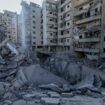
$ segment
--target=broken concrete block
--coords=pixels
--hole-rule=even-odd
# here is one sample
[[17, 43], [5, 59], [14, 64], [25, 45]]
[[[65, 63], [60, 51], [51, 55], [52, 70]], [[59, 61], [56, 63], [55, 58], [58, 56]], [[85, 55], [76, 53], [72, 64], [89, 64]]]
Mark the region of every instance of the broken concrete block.
[[62, 93], [61, 96], [64, 97], [69, 98], [74, 96], [74, 94], [72, 93]]
[[47, 97], [45, 98], [41, 98], [41, 103], [44, 105], [59, 105], [60, 103], [60, 99], [58, 98], [51, 98]]
[[4, 100], [6, 101], [4, 103], [8, 105], [12, 105], [12, 101], [8, 100]]
[[35, 97], [35, 94], [27, 94], [23, 96], [24, 101], [25, 100], [29, 100]]
[[101, 91], [101, 93], [104, 97], [105, 95], [105, 88], [102, 88]]
[[96, 98], [93, 98], [85, 96], [75, 96], [71, 98], [62, 98], [62, 100], [61, 105], [104, 105], [101, 103], [103, 103], [102, 99], [98, 98], [94, 99]]
[[13, 105], [27, 105], [27, 102], [23, 100], [18, 100], [14, 102]]
[[44, 85], [40, 85], [39, 88], [44, 89], [46, 89], [58, 92], [62, 92], [64, 90], [57, 85], [52, 83], [53, 84]]
[[0, 95], [3, 95], [5, 93], [5, 89], [4, 84], [3, 82], [0, 82]]
[[48, 97], [48, 95], [43, 93], [37, 92], [34, 93], [36, 99], [41, 99], [43, 97]]
[[49, 92], [47, 93], [49, 97], [55, 98], [59, 98], [60, 96], [61, 95], [56, 92]]
[[21, 68], [19, 72], [18, 73], [16, 80], [17, 83], [21, 85], [21, 86], [26, 84], [27, 83], [29, 85], [33, 84], [35, 86], [43, 85], [44, 83], [44, 85], [51, 84], [52, 83], [57, 85], [60, 86], [62, 85], [63, 87], [63, 84], [68, 84], [68, 82], [61, 78], [57, 76], [46, 70], [42, 68], [38, 65], [29, 65], [31, 66]]

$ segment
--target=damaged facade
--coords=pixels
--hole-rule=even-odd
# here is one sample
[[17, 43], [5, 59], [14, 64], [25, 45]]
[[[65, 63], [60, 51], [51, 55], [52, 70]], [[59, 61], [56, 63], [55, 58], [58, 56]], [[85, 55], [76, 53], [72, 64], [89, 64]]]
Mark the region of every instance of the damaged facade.
[[17, 34], [18, 36], [17, 31], [18, 31], [17, 28], [18, 30], [17, 23], [17, 13], [16, 13], [9, 11], [5, 10], [3, 14], [3, 19], [5, 20], [6, 28], [7, 26], [6, 34], [9, 39], [14, 43], [17, 43]]
[[84, 0], [86, 1], [78, 0], [74, 0], [74, 4], [73, 2], [74, 8], [74, 21], [75, 27], [77, 31], [78, 40], [77, 41], [75, 45], [75, 50], [79, 55], [80, 56], [85, 56], [90, 59], [97, 59], [101, 57], [104, 57], [104, 35], [103, 30], [104, 24], [103, 26], [104, 22], [103, 23], [104, 17], [103, 18], [104, 13], [104, 7], [105, 9], [104, 5], [104, 3], [105, 5], [104, 0]]

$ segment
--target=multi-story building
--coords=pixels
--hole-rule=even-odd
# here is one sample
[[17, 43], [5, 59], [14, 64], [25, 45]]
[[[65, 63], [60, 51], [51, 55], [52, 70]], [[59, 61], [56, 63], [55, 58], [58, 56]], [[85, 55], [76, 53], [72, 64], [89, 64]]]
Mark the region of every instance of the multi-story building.
[[22, 32], [22, 26], [21, 15], [19, 13], [18, 18], [18, 30], [17, 41], [18, 45], [21, 45], [22, 43], [22, 38], [21, 40]]
[[105, 56], [105, 51], [103, 47], [104, 47], [103, 44], [105, 38], [103, 37], [103, 33], [104, 34], [102, 30], [105, 30], [103, 29], [104, 27], [104, 22], [103, 24], [102, 19], [105, 23], [104, 17], [105, 19], [104, 7], [105, 9], [105, 1], [103, 0], [73, 0], [73, 4], [74, 10], [73, 12], [74, 16], [74, 22], [76, 33], [75, 33], [78, 37], [75, 44], [75, 50], [81, 57], [81, 54], [86, 57], [90, 59], [97, 59], [103, 56], [104, 54]]
[[42, 17], [42, 11], [41, 13], [42, 9], [38, 4], [36, 4], [31, 2], [30, 5], [30, 10], [31, 20], [30, 18], [31, 22], [31, 34], [32, 38], [31, 36], [32, 43], [31, 41], [32, 45], [32, 49], [34, 50], [41, 46], [42, 46], [42, 30], [41, 26], [42, 24], [42, 20], [41, 15]]
[[44, 42], [43, 46], [45, 47], [45, 51], [48, 51], [46, 50], [53, 52], [53, 51], [56, 52], [62, 52], [62, 51], [64, 52], [69, 51], [70, 53], [72, 49], [73, 51], [72, 43], [73, 31], [72, 33], [73, 27], [73, 19], [72, 8], [73, 10], [72, 5], [72, 0], [44, 0], [43, 3], [42, 10], [43, 8], [43, 42]]
[[22, 45], [22, 49], [25, 54], [25, 52], [28, 53], [28, 52], [31, 48], [31, 22], [30, 9], [30, 3], [29, 5], [26, 1], [22, 1], [21, 5], [22, 5], [21, 17], [22, 25], [22, 35], [21, 39], [22, 43], [21, 41]]
[[105, 58], [105, 0], [100, 1], [102, 2], [102, 19], [101, 24], [102, 22], [101, 27], [102, 25], [102, 30], [101, 43], [101, 57], [104, 58]]
[[3, 17], [3, 13], [0, 13], [0, 42], [2, 42], [6, 37], [6, 24]]
[[72, 43], [73, 31], [72, 33], [73, 29], [73, 17], [72, 10], [73, 12], [72, 1], [74, 0], [58, 0], [58, 41], [59, 49], [57, 50], [62, 51], [70, 51], [71, 53], [72, 49]]
[[55, 0], [44, 0], [43, 3], [42, 9], [43, 13], [42, 11], [43, 15], [43, 45], [45, 49], [43, 50], [47, 51], [48, 49], [48, 52], [53, 51], [55, 51], [57, 46], [58, 32], [58, 18], [57, 20], [58, 16], [57, 1]]
[[5, 10], [3, 14], [3, 16], [7, 29], [6, 34], [7, 36], [12, 42], [17, 43], [17, 13], [16, 13], [9, 11]]
[[22, 11], [21, 15], [22, 19], [22, 45], [23, 49], [32, 50], [37, 50], [37, 48], [42, 47], [42, 40], [43, 42], [42, 37], [42, 26], [41, 28], [42, 24], [42, 9], [39, 5], [32, 2], [28, 3], [26, 1], [22, 1]]

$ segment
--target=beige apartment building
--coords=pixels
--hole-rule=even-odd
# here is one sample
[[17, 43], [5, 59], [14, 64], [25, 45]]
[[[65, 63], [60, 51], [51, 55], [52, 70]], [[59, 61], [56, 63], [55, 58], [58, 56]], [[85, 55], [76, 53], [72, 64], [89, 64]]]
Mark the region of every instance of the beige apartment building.
[[18, 33], [17, 30], [18, 26], [17, 19], [17, 13], [5, 10], [3, 14], [3, 18], [5, 22], [7, 29], [6, 34], [7, 36], [12, 42], [17, 43], [17, 37]]
[[75, 43], [74, 48], [75, 46], [75, 52], [80, 56], [84, 56], [88, 58], [93, 60], [97, 59], [101, 57], [105, 57], [105, 31], [104, 33], [105, 27], [105, 0], [73, 0], [74, 14], [73, 12], [74, 16], [74, 22], [75, 38]]
[[44, 0], [43, 3], [42, 9], [43, 11], [43, 42], [44, 42], [43, 46], [44, 46], [46, 51], [49, 50], [47, 51], [54, 52], [63, 52], [68, 51], [68, 52], [72, 49], [71, 45], [72, 47], [72, 39], [73, 33], [72, 35], [73, 24], [72, 5], [71, 0]]
[[44, 49], [46, 52], [50, 52], [51, 50], [51, 52], [56, 51], [57, 43], [58, 35], [57, 37], [58, 33], [58, 30], [57, 32], [58, 28], [58, 16], [57, 1], [55, 0], [44, 0], [43, 3], [42, 9], [43, 19], [43, 43]]
[[6, 34], [7, 27], [6, 29], [6, 24], [3, 17], [3, 13], [0, 13], [0, 42], [1, 42], [5, 39], [6, 35], [5, 32]]
[[41, 17], [42, 15], [41, 10], [42, 12], [42, 8], [37, 4], [31, 2], [30, 5], [30, 10], [31, 20], [30, 18], [31, 22], [31, 32], [32, 40], [31, 38], [32, 42], [31, 40], [32, 46], [33, 49], [37, 49], [38, 47], [42, 46], [43, 42], [42, 44], [42, 27], [41, 29], [42, 22], [41, 24], [42, 18]]
[[73, 15], [72, 10], [73, 12], [72, 1], [74, 0], [58, 0], [58, 43], [59, 47], [58, 50], [61, 51], [67, 51], [72, 52], [73, 48], [72, 50], [72, 45], [73, 31]]

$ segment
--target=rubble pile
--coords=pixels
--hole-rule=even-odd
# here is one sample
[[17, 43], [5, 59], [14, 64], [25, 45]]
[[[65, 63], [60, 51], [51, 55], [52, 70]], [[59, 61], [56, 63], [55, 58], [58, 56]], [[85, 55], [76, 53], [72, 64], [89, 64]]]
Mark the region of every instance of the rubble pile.
[[[88, 66], [84, 65], [84, 61], [81, 59], [77, 59], [73, 57], [66, 54], [67, 55], [60, 54], [52, 55], [54, 56], [48, 58], [44, 63], [40, 62], [38, 58], [32, 52], [28, 57], [17, 50], [16, 46], [14, 46], [10, 42], [8, 46], [4, 46], [0, 48], [0, 105], [79, 105], [104, 105], [105, 101], [105, 76], [104, 72], [97, 69], [89, 68]], [[33, 58], [33, 54], [35, 57], [37, 58]]]
[[14, 57], [13, 55], [9, 54], [8, 56], [6, 55], [3, 56], [0, 60], [2, 63], [0, 65], [0, 80], [2, 81], [3, 80], [7, 80], [5, 81], [10, 80], [14, 79], [12, 78], [15, 77], [18, 70], [18, 69], [23, 62], [24, 62], [25, 58], [25, 56], [23, 55], [19, 55]]
[[60, 93], [62, 94], [48, 90], [44, 90], [38, 89], [32, 86], [25, 86], [19, 89], [15, 88], [10, 84], [6, 83], [0, 83], [0, 105], [75, 105], [73, 104], [78, 105], [78, 104], [83, 105], [104, 105], [104, 97], [103, 99], [99, 98], [95, 98], [84, 96], [79, 96], [81, 95], [75, 96], [71, 95], [71, 93], [67, 92], [69, 93]]
[[70, 85], [68, 86], [70, 87], [65, 86], [67, 87], [67, 91], [72, 91], [76, 94], [86, 95], [94, 97], [102, 97], [102, 95], [101, 88], [105, 88], [105, 72], [102, 71], [97, 68], [98, 69], [94, 68], [88, 66], [90, 65], [85, 64], [83, 60], [81, 59], [77, 59], [68, 55], [64, 56], [66, 55], [56, 55], [49, 58], [48, 57], [47, 61], [41, 66], [48, 70], [61, 77], [68, 81]]

